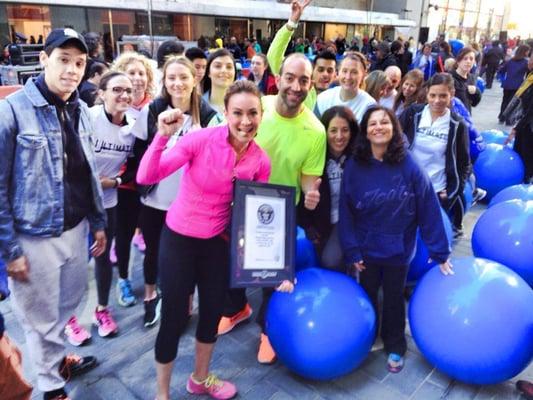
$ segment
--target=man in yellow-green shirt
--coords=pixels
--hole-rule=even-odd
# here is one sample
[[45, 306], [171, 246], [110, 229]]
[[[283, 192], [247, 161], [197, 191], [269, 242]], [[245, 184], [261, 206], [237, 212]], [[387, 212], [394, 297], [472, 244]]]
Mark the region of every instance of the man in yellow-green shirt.
[[[304, 0], [301, 2], [296, 0], [291, 3], [291, 14], [287, 23], [278, 30], [269, 48], [267, 55], [267, 59], [272, 73], [278, 75], [285, 52], [305, 8], [310, 4], [311, 0]], [[304, 104], [311, 110], [315, 109], [318, 94], [329, 88], [336, 78], [336, 55], [329, 51], [323, 51], [315, 57], [312, 78], [312, 85], [306, 98]]]
[[[296, 202], [300, 200], [300, 190], [304, 195], [303, 201], [306, 208], [313, 210], [317, 205], [320, 199], [319, 189], [320, 179], [324, 169], [326, 150], [326, 136], [324, 127], [311, 110], [303, 104], [311, 87], [312, 64], [302, 53], [295, 53], [288, 56], [283, 62], [280, 68], [280, 75], [275, 78], [279, 91], [276, 96], [268, 96], [263, 98], [264, 113], [256, 141], [269, 155], [272, 169], [269, 181], [271, 183], [295, 187], [297, 195]], [[219, 324], [218, 334], [222, 335], [228, 332], [239, 323], [251, 317], [252, 310], [248, 303], [244, 289], [231, 289], [222, 319]], [[261, 339], [258, 355], [258, 361], [263, 364], [272, 364], [276, 357], [265, 333], [264, 319], [267, 305], [273, 289], [263, 289], [263, 301], [256, 319], [262, 328]]]

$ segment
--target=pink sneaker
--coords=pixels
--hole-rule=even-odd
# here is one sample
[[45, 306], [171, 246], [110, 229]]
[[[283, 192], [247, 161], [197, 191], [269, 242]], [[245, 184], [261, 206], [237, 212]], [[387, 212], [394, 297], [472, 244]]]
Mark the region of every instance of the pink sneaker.
[[132, 240], [133, 244], [142, 252], [144, 252], [146, 249], [146, 245], [142, 233], [140, 234], [135, 234]]
[[109, 308], [106, 308], [100, 311], [96, 309], [93, 317], [93, 321], [94, 325], [98, 327], [98, 333], [100, 337], [106, 337], [115, 335], [118, 331], [118, 327], [111, 315]]
[[115, 241], [114, 238], [111, 246], [109, 255], [109, 259], [112, 264], [117, 264], [118, 260], [116, 253], [115, 246]]
[[235, 385], [229, 382], [218, 379], [214, 374], [210, 374], [204, 382], [196, 382], [191, 373], [186, 386], [187, 391], [192, 394], [199, 395], [206, 394], [215, 399], [231, 399], [238, 393]]
[[90, 341], [91, 337], [90, 333], [78, 323], [76, 316], [72, 316], [67, 323], [64, 329], [65, 334], [69, 343], [74, 346], [81, 346]]

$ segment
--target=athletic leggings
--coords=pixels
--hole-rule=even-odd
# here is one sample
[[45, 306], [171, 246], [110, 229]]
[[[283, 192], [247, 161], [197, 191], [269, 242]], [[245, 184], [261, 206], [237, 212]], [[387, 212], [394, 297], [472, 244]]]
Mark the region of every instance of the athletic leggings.
[[[138, 192], [134, 190], [118, 188], [118, 202], [116, 216], [115, 249], [118, 262], [119, 276], [123, 279], [128, 279], [129, 266], [131, 243], [135, 230], [138, 225], [141, 206]], [[110, 241], [112, 238], [108, 238]]]
[[107, 225], [105, 232], [107, 239], [106, 249], [103, 254], [95, 258], [95, 276], [97, 287], [98, 304], [104, 306], [108, 306], [110, 288], [112, 279], [113, 271], [112, 265], [109, 258], [110, 250], [115, 230], [116, 222], [116, 207], [106, 209], [107, 217]]
[[156, 209], [142, 204], [141, 208], [139, 221], [139, 225], [142, 231], [146, 246], [145, 255], [143, 263], [143, 268], [145, 284], [150, 285], [154, 285], [157, 283], [158, 267], [158, 254], [160, 246], [160, 235], [165, 222], [166, 211]]
[[155, 356], [157, 361], [164, 364], [171, 362], [176, 358], [179, 339], [185, 329], [188, 319], [190, 286], [198, 285], [199, 298], [199, 319], [196, 332], [196, 339], [202, 343], [212, 343], [216, 341], [218, 324], [222, 314], [226, 294], [229, 282], [229, 244], [220, 235], [209, 239], [202, 239], [181, 235], [171, 230], [165, 225], [161, 233], [159, 256], [160, 278], [160, 287], [162, 295], [161, 321], [155, 347]]

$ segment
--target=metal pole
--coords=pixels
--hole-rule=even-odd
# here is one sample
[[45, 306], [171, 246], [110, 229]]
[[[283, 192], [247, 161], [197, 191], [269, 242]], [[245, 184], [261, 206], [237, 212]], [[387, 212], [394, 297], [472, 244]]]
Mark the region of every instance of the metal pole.
[[148, 24], [151, 47], [151, 52], [153, 57], [154, 55], [154, 46], [155, 48], [154, 41], [153, 33], [152, 20], [152, 0], [148, 0]]

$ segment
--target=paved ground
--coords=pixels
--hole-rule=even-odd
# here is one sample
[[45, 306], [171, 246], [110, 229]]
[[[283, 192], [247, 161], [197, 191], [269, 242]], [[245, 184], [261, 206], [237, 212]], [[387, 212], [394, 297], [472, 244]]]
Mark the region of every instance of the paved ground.
[[[239, 389], [239, 398], [252, 400], [327, 399], [419, 399], [423, 400], [440, 399], [520, 399], [519, 394], [514, 389], [514, 382], [520, 377], [533, 380], [533, 364], [511, 381], [492, 386], [477, 387], [455, 382], [429, 365], [419, 351], [410, 336], [405, 368], [400, 374], [389, 374], [385, 368], [386, 356], [381, 352], [371, 353], [362, 366], [354, 372], [340, 379], [325, 383], [304, 380], [292, 374], [280, 362], [273, 366], [260, 366], [255, 359], [259, 330], [255, 324], [249, 323], [222, 337], [218, 342], [212, 365], [213, 371], [235, 382]], [[141, 303], [129, 309], [121, 308], [112, 295], [111, 303], [121, 331], [116, 338], [106, 340], [98, 337], [93, 328], [93, 343], [78, 350], [80, 354], [95, 354], [99, 359], [100, 367], [68, 384], [69, 393], [77, 400], [104, 400], [153, 399], [155, 391], [155, 375], [153, 347], [157, 329], [147, 330], [142, 327], [143, 308]], [[193, 316], [188, 332], [182, 339], [178, 358], [172, 378], [174, 399], [193, 398], [186, 393], [184, 385], [193, 365], [193, 329], [198, 319]], [[498, 87], [486, 92], [480, 105], [474, 109], [474, 119], [480, 130], [498, 127], [496, 122], [502, 93]], [[470, 234], [476, 219], [483, 210], [483, 206], [476, 206], [465, 218], [466, 235], [454, 248], [454, 256], [471, 255]], [[27, 354], [21, 329], [15, 320], [8, 301], [0, 304], [0, 310], [5, 314], [8, 334], [22, 347], [23, 354]], [[91, 314], [96, 304], [94, 279], [90, 280], [88, 293], [79, 311], [79, 318], [87, 328], [91, 321]], [[142, 255], [133, 249], [132, 275], [135, 293], [140, 299], [143, 289], [141, 259]], [[258, 308], [260, 293], [256, 290], [250, 292], [252, 307]], [[27, 357], [24, 365], [27, 378], [34, 382], [35, 378]], [[34, 391], [34, 398], [41, 398], [41, 393]]]

